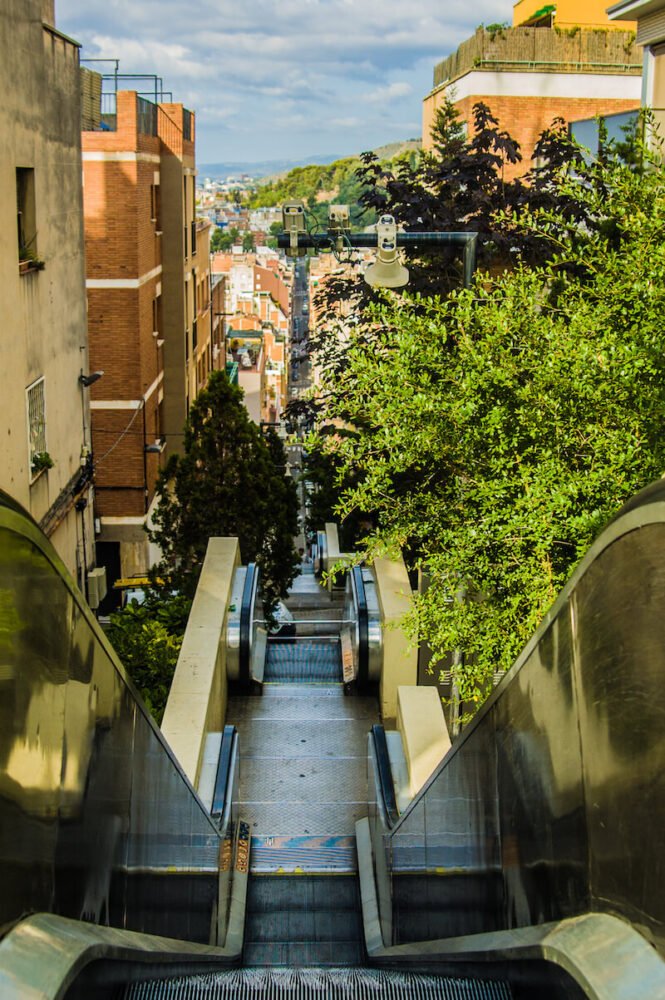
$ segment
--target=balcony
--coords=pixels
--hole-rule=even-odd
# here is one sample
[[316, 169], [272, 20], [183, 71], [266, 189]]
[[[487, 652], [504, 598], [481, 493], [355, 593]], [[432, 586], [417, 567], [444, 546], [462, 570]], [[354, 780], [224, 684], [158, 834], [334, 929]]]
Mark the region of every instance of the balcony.
[[546, 28], [518, 27], [492, 31], [479, 27], [473, 36], [462, 43], [456, 51], [434, 67], [434, 89], [475, 70], [498, 72], [516, 71], [541, 72], [621, 73], [627, 75], [642, 75], [642, 58], [636, 46], [634, 33], [613, 29], [581, 29], [574, 33], [559, 32]]

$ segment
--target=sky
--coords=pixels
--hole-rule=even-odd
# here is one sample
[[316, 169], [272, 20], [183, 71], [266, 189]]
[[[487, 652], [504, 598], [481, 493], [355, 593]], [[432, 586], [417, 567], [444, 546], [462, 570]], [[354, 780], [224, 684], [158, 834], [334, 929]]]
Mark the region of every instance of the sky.
[[[512, 22], [512, 0], [319, 0], [67, 0], [56, 0], [57, 28], [82, 43], [82, 58], [120, 59], [120, 73], [154, 73], [163, 78], [164, 88], [197, 115], [197, 159], [199, 163], [304, 159], [309, 156], [346, 155], [420, 135], [422, 100], [432, 87], [433, 66], [452, 51], [482, 23]], [[143, 89], [139, 82], [126, 84], [128, 89]], [[108, 70], [113, 68], [91, 63], [90, 68]]]

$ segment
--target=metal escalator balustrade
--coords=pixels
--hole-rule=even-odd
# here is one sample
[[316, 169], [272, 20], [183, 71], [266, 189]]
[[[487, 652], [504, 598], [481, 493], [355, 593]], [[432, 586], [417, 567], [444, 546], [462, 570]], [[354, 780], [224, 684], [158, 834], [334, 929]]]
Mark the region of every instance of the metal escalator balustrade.
[[219, 898], [220, 848], [224, 838], [192, 788], [52, 546], [26, 513], [0, 494], [0, 806], [0, 926], [7, 926], [28, 912], [51, 911], [75, 919], [206, 943], [217, 941], [219, 908], [225, 910], [228, 901]]
[[408, 809], [392, 824], [388, 821], [375, 759], [371, 763], [374, 795], [370, 815], [382, 938], [386, 946], [537, 926], [595, 912], [618, 914], [665, 955], [665, 887], [662, 864], [665, 824], [665, 483], [659, 482], [632, 501], [595, 542], [520, 657]]

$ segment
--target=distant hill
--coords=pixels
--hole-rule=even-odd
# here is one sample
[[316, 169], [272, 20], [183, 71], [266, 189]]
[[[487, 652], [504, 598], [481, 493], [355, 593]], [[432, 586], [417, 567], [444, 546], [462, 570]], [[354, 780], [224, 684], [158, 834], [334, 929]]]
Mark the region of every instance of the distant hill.
[[[312, 156], [296, 160], [271, 160], [258, 162], [234, 161], [215, 163], [198, 163], [199, 177], [208, 177], [212, 179], [222, 180], [230, 176], [245, 174], [255, 179], [267, 179], [274, 180], [284, 176], [294, 169], [315, 165], [325, 166], [346, 159], [357, 159], [359, 154], [344, 157], [338, 154]], [[404, 152], [420, 150], [421, 146], [421, 139], [411, 139], [384, 145], [373, 151], [382, 159], [389, 160]]]
[[295, 167], [313, 164], [325, 165], [340, 159], [340, 154], [331, 154], [329, 155], [313, 156], [300, 160], [273, 160], [257, 162], [241, 161], [234, 161], [215, 163], [198, 163], [198, 172], [200, 177], [208, 177], [212, 179], [223, 180], [230, 176], [245, 174], [256, 179], [287, 172]]
[[[327, 164], [314, 164], [300, 165], [282, 174], [262, 179], [248, 202], [249, 208], [275, 207], [294, 200], [304, 202], [311, 219], [322, 225], [327, 219], [329, 205], [333, 203], [352, 205], [352, 229], [361, 229], [375, 221], [375, 213], [360, 209], [360, 198], [363, 188], [356, 175], [360, 162], [359, 155], [340, 159]], [[388, 144], [375, 151], [382, 161], [390, 162], [398, 157], [416, 155], [422, 146], [418, 140], [409, 140]]]

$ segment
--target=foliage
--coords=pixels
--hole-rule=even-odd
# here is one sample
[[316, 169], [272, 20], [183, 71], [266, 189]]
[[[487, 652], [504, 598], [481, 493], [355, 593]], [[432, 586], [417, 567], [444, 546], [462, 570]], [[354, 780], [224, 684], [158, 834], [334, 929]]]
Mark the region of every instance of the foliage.
[[230, 383], [224, 372], [212, 372], [207, 386], [193, 403], [185, 429], [183, 456], [173, 455], [161, 473], [157, 487], [160, 498], [156, 509], [150, 538], [160, 546], [163, 558], [155, 574], [165, 580], [168, 587], [190, 596], [194, 594], [210, 536], [238, 536], [243, 564], [256, 560], [261, 567], [265, 600], [269, 606], [286, 593], [294, 577], [298, 563], [292, 540], [297, 531], [297, 494], [295, 486], [285, 475], [286, 461], [281, 441], [271, 432], [264, 439], [257, 426], [253, 424], [242, 402], [243, 391]]
[[[318, 446], [333, 452], [346, 486], [338, 508], [342, 516], [358, 509], [374, 511], [377, 527], [365, 544], [369, 556], [400, 546], [410, 565], [424, 569], [432, 584], [417, 604], [409, 627], [430, 644], [437, 656], [458, 648], [467, 654], [456, 675], [464, 701], [482, 702], [494, 671], [508, 667], [603, 524], [629, 496], [662, 473], [665, 462], [662, 415], [665, 404], [665, 359], [662, 349], [661, 317], [665, 303], [665, 177], [660, 163], [643, 172], [613, 156], [610, 149], [589, 165], [573, 147], [576, 169], [571, 172], [563, 154], [547, 165], [547, 185], [508, 206], [489, 224], [518, 249], [513, 270], [478, 276], [474, 289], [431, 298], [387, 293], [364, 314], [345, 350], [344, 363], [323, 386], [325, 424], [346, 428], [344, 434], [318, 436]], [[475, 195], [462, 191], [462, 206]]]
[[[368, 207], [359, 208], [364, 182], [357, 172], [361, 162], [358, 157], [340, 159], [328, 165], [311, 165], [294, 169], [284, 176], [260, 186], [253, 194], [250, 201], [251, 208], [280, 206], [287, 201], [299, 200], [304, 202], [307, 210], [309, 227], [318, 229], [326, 227], [330, 204], [348, 204], [351, 208], [352, 229], [361, 229], [376, 221], [376, 212]], [[394, 162], [414, 162], [418, 157], [414, 154], [401, 154]], [[278, 232], [282, 231], [281, 224]]]
[[33, 473], [39, 472], [53, 468], [54, 462], [48, 451], [42, 451], [34, 454], [31, 459], [31, 469]]
[[107, 635], [158, 724], [161, 722], [177, 661], [192, 601], [182, 596], [150, 590], [144, 605], [133, 601], [121, 610], [111, 614]]
[[239, 231], [235, 226], [228, 229], [223, 229], [217, 226], [212, 235], [210, 245], [210, 250], [212, 253], [220, 251], [225, 252], [231, 249], [232, 246], [240, 244], [242, 238]]

